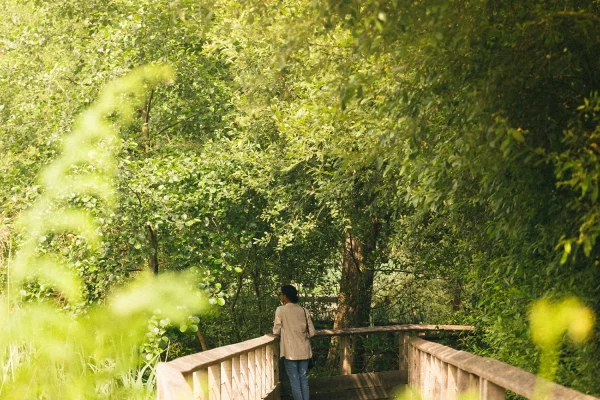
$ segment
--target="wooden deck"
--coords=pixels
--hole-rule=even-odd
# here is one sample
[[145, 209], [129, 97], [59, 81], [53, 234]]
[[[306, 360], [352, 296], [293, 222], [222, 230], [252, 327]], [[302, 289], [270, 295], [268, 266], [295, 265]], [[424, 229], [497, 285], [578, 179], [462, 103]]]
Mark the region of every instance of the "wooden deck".
[[[384, 372], [355, 374], [343, 376], [313, 378], [309, 379], [310, 394], [311, 400], [365, 400], [370, 399], [374, 400], [393, 399], [398, 392], [404, 388], [407, 382], [406, 378], [401, 376], [400, 371], [388, 371]], [[282, 381], [281, 400], [292, 400], [289, 388], [289, 384], [286, 377], [282, 377]]]

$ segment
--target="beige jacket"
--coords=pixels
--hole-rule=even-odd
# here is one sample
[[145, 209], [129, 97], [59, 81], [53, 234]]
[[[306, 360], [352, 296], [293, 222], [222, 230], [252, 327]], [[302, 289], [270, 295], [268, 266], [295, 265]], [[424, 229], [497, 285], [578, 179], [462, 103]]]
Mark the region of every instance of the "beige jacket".
[[[288, 303], [282, 306], [279, 306], [276, 310], [273, 330], [273, 334], [280, 335], [280, 357], [284, 357], [289, 360], [305, 360], [310, 358], [312, 354], [309, 338], [315, 335], [315, 330], [309, 312], [297, 304], [293, 303]], [[307, 332], [307, 322], [308, 324], [308, 335]]]

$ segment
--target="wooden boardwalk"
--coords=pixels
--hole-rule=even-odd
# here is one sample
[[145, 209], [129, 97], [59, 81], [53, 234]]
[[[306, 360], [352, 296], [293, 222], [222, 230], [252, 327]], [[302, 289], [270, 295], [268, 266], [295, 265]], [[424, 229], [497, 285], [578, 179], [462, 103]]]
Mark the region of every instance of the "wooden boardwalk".
[[[310, 394], [311, 400], [365, 400], [370, 399], [374, 400], [393, 399], [406, 385], [406, 378], [403, 379], [399, 371], [385, 371], [387, 372], [352, 374], [353, 375], [313, 378], [309, 379]], [[281, 400], [292, 400], [287, 381], [282, 376], [282, 387]]]

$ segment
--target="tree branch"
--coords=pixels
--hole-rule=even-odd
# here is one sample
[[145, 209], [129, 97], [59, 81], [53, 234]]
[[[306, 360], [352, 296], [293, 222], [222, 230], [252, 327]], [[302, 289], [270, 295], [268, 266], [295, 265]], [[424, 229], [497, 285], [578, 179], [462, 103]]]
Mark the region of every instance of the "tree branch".
[[151, 89], [149, 97], [145, 108], [142, 112], [143, 125], [142, 126], [142, 133], [144, 137], [145, 135], [146, 141], [145, 148], [145, 152], [148, 153], [150, 148], [149, 122], [150, 116], [151, 107], [154, 93], [154, 89]]
[[546, 16], [540, 20], [539, 25], [551, 19], [556, 18], [571, 18], [583, 20], [589, 20], [595, 22], [600, 23], [600, 17], [587, 13], [572, 12], [566, 11], [561, 12], [557, 12]]

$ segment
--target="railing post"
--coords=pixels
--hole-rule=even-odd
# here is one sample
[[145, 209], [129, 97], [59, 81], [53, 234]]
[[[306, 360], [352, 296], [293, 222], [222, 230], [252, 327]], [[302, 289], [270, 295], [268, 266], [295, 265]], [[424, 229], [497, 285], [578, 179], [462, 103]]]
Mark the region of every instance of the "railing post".
[[470, 389], [468, 389], [474, 392], [474, 393], [478, 393], [480, 389], [480, 377], [474, 374], [469, 374], [469, 383]]
[[258, 348], [254, 351], [255, 373], [254, 380], [256, 396], [255, 399], [262, 399], [262, 383], [264, 376], [263, 377], [264, 372], [263, 365], [261, 354], [262, 353], [260, 348]]
[[351, 356], [350, 341], [350, 337], [345, 335], [339, 336], [340, 356], [340, 375], [351, 375], [351, 369], [352, 361]]
[[261, 398], [265, 398], [269, 392], [270, 387], [266, 387], [269, 385], [268, 381], [269, 381], [268, 377], [270, 372], [269, 371], [267, 359], [266, 346], [262, 346], [259, 350], [261, 368], [262, 372], [261, 377]]
[[426, 382], [428, 377], [427, 372], [428, 371], [426, 362], [427, 360], [425, 352], [419, 350], [418, 353], [419, 361], [418, 365], [419, 369], [419, 379], [418, 390], [419, 394], [424, 395], [426, 391]]
[[267, 394], [274, 388], [274, 366], [273, 360], [274, 362], [272, 351], [272, 346], [268, 344], [265, 348], [266, 354], [266, 382]]
[[250, 400], [249, 389], [249, 372], [248, 353], [244, 353], [240, 355], [240, 389], [241, 393], [240, 400]]
[[438, 380], [439, 386], [439, 393], [441, 399], [447, 399], [448, 374], [448, 364], [439, 359], [438, 363], [438, 367], [439, 381]]
[[280, 342], [276, 341], [271, 344], [273, 351], [273, 366], [274, 380], [274, 384], [276, 385], [280, 382], [279, 365], [279, 359], [280, 361], [279, 352], [279, 343]]
[[441, 371], [440, 365], [441, 361], [437, 357], [431, 356], [432, 378], [432, 383], [433, 399], [441, 399], [441, 382], [440, 369]]
[[505, 400], [505, 389], [498, 386], [480, 377], [480, 383], [479, 398], [482, 400]]
[[242, 366], [241, 359], [242, 361], [242, 355], [232, 358], [232, 372], [231, 397], [234, 399], [243, 399], [242, 390], [241, 368]]
[[236, 398], [232, 396], [232, 360], [230, 359], [221, 362], [221, 400], [231, 400]]
[[448, 377], [447, 388], [446, 393], [448, 400], [457, 400], [459, 395], [458, 386], [458, 368], [452, 364], [448, 364]]
[[220, 364], [216, 364], [208, 367], [208, 396], [209, 400], [221, 400], [220, 392], [221, 390], [221, 377], [220, 379], [221, 372], [221, 368]]
[[209, 396], [208, 395], [208, 369], [202, 369], [192, 373], [192, 381], [193, 395], [195, 400], [208, 400]]
[[255, 352], [251, 351], [247, 353], [247, 357], [248, 363], [247, 362], [248, 376], [247, 374], [248, 382], [248, 400], [255, 400], [259, 397], [256, 391], [256, 387], [255, 383], [256, 379], [256, 373]]
[[469, 373], [459, 368], [457, 370], [457, 389], [458, 393], [461, 393], [467, 391], [471, 388], [470, 385], [470, 380]]
[[418, 350], [411, 345], [409, 348], [409, 362], [408, 381], [408, 385], [413, 388], [417, 386], [418, 382]]
[[408, 376], [408, 365], [409, 359], [408, 361], [409, 347], [408, 342], [409, 336], [409, 332], [399, 332], [399, 371], [402, 378], [406, 380]]
[[433, 358], [430, 354], [422, 352], [423, 358], [422, 358], [424, 373], [422, 377], [424, 384], [424, 388], [423, 395], [425, 400], [431, 400], [433, 396]]

